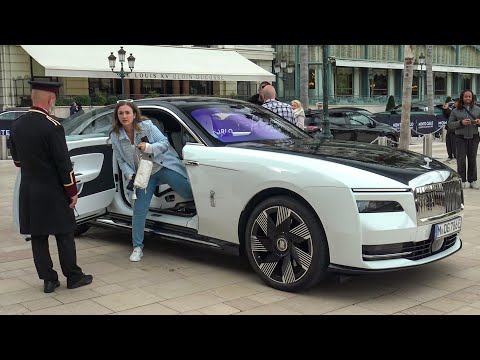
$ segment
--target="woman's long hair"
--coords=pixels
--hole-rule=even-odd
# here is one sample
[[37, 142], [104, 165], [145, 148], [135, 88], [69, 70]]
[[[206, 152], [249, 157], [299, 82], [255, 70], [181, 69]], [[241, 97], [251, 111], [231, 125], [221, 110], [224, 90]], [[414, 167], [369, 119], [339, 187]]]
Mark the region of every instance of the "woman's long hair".
[[130, 107], [132, 110], [134, 115], [134, 119], [133, 123], [135, 130], [140, 131], [141, 131], [141, 127], [139, 125], [140, 122], [143, 121], [143, 117], [142, 117], [140, 109], [137, 106], [133, 101], [127, 101], [121, 100], [123, 101], [118, 101], [113, 114], [114, 117], [112, 125], [112, 129], [110, 133], [110, 137], [112, 132], [119, 134], [120, 130], [123, 126], [120, 121], [118, 115], [118, 111], [119, 107], [126, 105]]

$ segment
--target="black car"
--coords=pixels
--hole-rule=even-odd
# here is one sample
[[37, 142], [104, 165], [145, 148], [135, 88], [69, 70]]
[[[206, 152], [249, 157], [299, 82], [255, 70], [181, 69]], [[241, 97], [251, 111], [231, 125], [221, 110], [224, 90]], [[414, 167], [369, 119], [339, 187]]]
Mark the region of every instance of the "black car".
[[19, 117], [27, 112], [26, 110], [8, 110], [0, 113], [0, 136], [5, 135], [9, 136], [11, 126], [14, 120], [15, 120]]
[[[329, 115], [330, 129], [334, 139], [364, 142], [372, 143], [378, 136], [385, 136], [391, 140], [390, 144], [396, 147], [399, 138], [399, 134], [392, 126], [378, 122], [372, 118], [357, 110], [352, 108], [333, 108], [328, 110]], [[305, 127], [305, 131], [311, 133], [317, 133], [322, 131], [323, 110], [312, 110], [306, 112]]]

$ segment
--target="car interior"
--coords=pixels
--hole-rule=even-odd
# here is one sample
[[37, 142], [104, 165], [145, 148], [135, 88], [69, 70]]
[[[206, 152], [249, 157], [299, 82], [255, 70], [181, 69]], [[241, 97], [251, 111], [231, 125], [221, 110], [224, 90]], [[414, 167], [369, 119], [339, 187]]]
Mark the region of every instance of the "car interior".
[[[170, 143], [170, 150], [177, 154], [180, 159], [182, 159], [182, 150], [186, 141], [191, 142], [195, 141], [188, 132], [182, 129], [182, 126], [174, 117], [167, 113], [159, 110], [142, 109], [142, 115], [151, 120], [154, 125], [166, 136]], [[150, 210], [155, 212], [168, 213], [183, 216], [193, 216], [196, 212], [195, 206], [193, 201], [187, 201], [166, 184], [160, 184], [156, 189], [151, 203]], [[181, 142], [185, 133], [185, 142]], [[124, 189], [126, 188], [126, 184], [124, 184]]]

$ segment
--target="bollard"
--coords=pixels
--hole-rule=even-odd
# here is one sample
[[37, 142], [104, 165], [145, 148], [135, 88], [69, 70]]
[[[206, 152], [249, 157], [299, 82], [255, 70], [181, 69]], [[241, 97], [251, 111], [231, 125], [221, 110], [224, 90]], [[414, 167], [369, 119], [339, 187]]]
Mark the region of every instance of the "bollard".
[[378, 144], [381, 145], [388, 145], [387, 138], [388, 137], [383, 136], [379, 136], [378, 139]]
[[423, 138], [423, 154], [429, 157], [432, 157], [432, 134], [426, 134]]
[[0, 160], [6, 160], [8, 159], [7, 146], [7, 136], [5, 135], [1, 135], [0, 138]]
[[442, 142], [446, 142], [447, 131], [445, 127], [443, 127], [442, 132]]

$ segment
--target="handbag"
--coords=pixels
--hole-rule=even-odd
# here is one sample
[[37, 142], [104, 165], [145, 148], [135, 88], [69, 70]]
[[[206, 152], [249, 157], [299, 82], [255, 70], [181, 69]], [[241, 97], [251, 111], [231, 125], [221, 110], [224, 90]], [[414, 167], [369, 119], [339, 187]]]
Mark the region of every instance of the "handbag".
[[[136, 174], [134, 182], [134, 188], [146, 189], [148, 185], [149, 179], [152, 172], [153, 164], [152, 157], [154, 156], [151, 154], [142, 153], [139, 157], [139, 165]], [[144, 142], [148, 143], [148, 139], [146, 136], [141, 139], [143, 143]]]
[[150, 156], [146, 154], [142, 154], [140, 159], [138, 168], [135, 176], [134, 185], [135, 188], [145, 189], [148, 185], [149, 180], [152, 170], [153, 166], [153, 162], [150, 158]]

